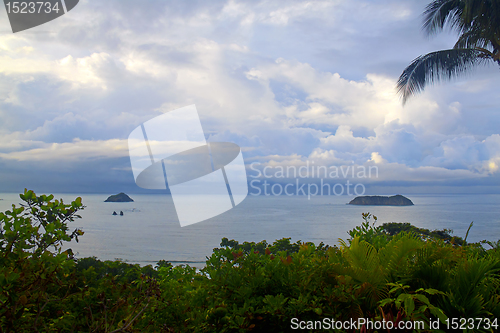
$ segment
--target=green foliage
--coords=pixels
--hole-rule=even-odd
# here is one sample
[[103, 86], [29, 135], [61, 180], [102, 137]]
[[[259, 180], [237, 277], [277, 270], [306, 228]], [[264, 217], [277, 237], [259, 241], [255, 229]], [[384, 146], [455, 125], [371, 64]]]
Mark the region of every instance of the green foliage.
[[498, 243], [486, 242], [492, 249], [486, 250], [480, 245], [453, 241], [446, 229], [444, 234], [417, 228], [408, 224], [375, 226], [376, 217], [368, 213], [362, 215], [363, 223], [349, 232], [350, 239], [340, 241], [340, 247], [298, 242], [285, 238], [269, 244], [265, 241], [240, 243], [223, 237], [220, 247], [215, 249], [202, 270], [186, 266], [173, 266], [165, 260], [159, 261], [155, 267], [134, 265], [119, 261], [101, 261], [94, 257], [75, 260], [70, 251], [61, 251], [62, 244], [84, 234], [79, 229], [69, 232], [68, 225], [84, 207], [79, 199], [67, 205], [51, 196], [37, 196], [29, 190], [20, 196], [26, 203], [0, 214], [0, 261], [0, 332], [285, 332], [291, 330], [291, 318], [297, 318], [302, 321], [317, 321], [326, 318], [344, 321], [361, 318], [398, 322], [406, 320], [420, 320], [427, 324], [435, 317], [443, 323], [448, 318], [495, 318], [500, 316], [500, 259]]
[[460, 245], [464, 245], [464, 240], [460, 237], [456, 236], [452, 236], [453, 230], [449, 229], [435, 230], [431, 230], [423, 228], [419, 228], [408, 223], [397, 223], [393, 222], [391, 223], [384, 223], [380, 228], [381, 231], [386, 233], [392, 236], [397, 234], [401, 232], [411, 232], [417, 234], [424, 240], [428, 240], [432, 239], [437, 240], [442, 240], [447, 243], [450, 243]]
[[[84, 208], [79, 197], [70, 204], [64, 204], [62, 200], [54, 200], [53, 196], [43, 196], [38, 197], [31, 191], [26, 190], [19, 197], [26, 203], [19, 207], [13, 205], [12, 209], [0, 214], [0, 326], [8, 331], [36, 329], [44, 323], [46, 318], [51, 316], [51, 307], [55, 302], [59, 302], [78, 290], [77, 283], [72, 271], [74, 264], [71, 250], [62, 251], [60, 246], [65, 242], [84, 234], [81, 230], [77, 229], [70, 233], [67, 224], [80, 216], [75, 213]], [[53, 252], [48, 251], [53, 248]]]
[[[241, 244], [237, 241], [233, 240], [229, 240], [226, 238], [222, 238], [220, 245], [222, 247], [214, 249], [214, 252], [221, 251], [221, 248], [225, 248], [225, 249], [229, 248], [235, 251], [241, 251], [246, 254], [250, 253], [252, 251], [260, 253], [266, 253], [275, 255], [282, 251], [283, 251], [288, 255], [299, 252], [300, 246], [303, 244], [300, 240], [295, 243], [290, 242], [291, 238], [284, 238], [276, 241], [272, 244], [268, 244], [265, 240], [257, 243], [253, 242], [245, 242]], [[317, 247], [319, 251], [327, 250], [329, 246], [321, 242]], [[311, 243], [304, 243], [307, 244], [313, 244]]]
[[[393, 288], [389, 292], [390, 295], [394, 295], [394, 298], [387, 298], [379, 302], [383, 316], [383, 318], [393, 321], [396, 327], [397, 323], [402, 320], [409, 321], [422, 321], [427, 324], [426, 329], [430, 329], [427, 323], [430, 316], [433, 316], [437, 318], [444, 324], [446, 319], [448, 318], [441, 309], [431, 304], [429, 298], [424, 294], [431, 295], [444, 295], [444, 293], [434, 289], [429, 288], [429, 289], [420, 288], [414, 291], [408, 291], [411, 286], [406, 286], [399, 283], [388, 283], [387, 285]], [[394, 312], [398, 312], [396, 318], [392, 315]]]
[[81, 216], [76, 213], [84, 208], [80, 197], [69, 204], [45, 195], [37, 196], [34, 192], [26, 190], [19, 197], [25, 202], [19, 207], [13, 205], [12, 209], [0, 214], [0, 332], [62, 332], [79, 331], [104, 332], [131, 326], [136, 319], [135, 315], [144, 312], [153, 298], [159, 294], [157, 290], [158, 285], [152, 277], [158, 274], [151, 266], [141, 267], [118, 262], [101, 262], [93, 258], [86, 258], [76, 261], [70, 249], [62, 251], [63, 244], [84, 234], [80, 229], [70, 230], [68, 224]]
[[[389, 238], [384, 232], [384, 230], [382, 226], [375, 227], [377, 217], [369, 213], [362, 213], [362, 217], [364, 221], [361, 225], [356, 227], [348, 232], [351, 238], [348, 240], [350, 241], [358, 236], [362, 241], [365, 241], [369, 243], [377, 249], [381, 248], [388, 242]], [[373, 217], [373, 222], [370, 221]]]

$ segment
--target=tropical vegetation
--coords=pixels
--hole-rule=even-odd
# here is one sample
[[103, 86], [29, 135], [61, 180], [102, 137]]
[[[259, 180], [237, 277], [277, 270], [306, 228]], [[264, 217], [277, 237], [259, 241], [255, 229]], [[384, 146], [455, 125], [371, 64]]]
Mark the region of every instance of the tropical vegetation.
[[[370, 322], [347, 330], [332, 329], [339, 332], [377, 332], [369, 323], [382, 322], [395, 324], [419, 321], [424, 325], [415, 331], [457, 332], [462, 324], [465, 332], [470, 326], [470, 320], [476, 320], [474, 328], [467, 331], [497, 332], [500, 313], [500, 242], [467, 243], [466, 239], [451, 237], [451, 230], [431, 231], [406, 224], [392, 224], [376, 225], [376, 217], [366, 213], [361, 224], [349, 232], [348, 238], [340, 241], [340, 246], [297, 242], [284, 238], [269, 244], [265, 241], [241, 243], [225, 238], [207, 259], [205, 267], [200, 270], [187, 266], [173, 266], [163, 259], [155, 267], [134, 265], [118, 261], [101, 261], [96, 258], [75, 258], [71, 250], [62, 250], [64, 244], [83, 236], [83, 231], [68, 226], [84, 207], [80, 198], [68, 204], [45, 195], [38, 196], [28, 189], [20, 196], [24, 203], [0, 214], [0, 332], [287, 332], [299, 328], [309, 332], [319, 323], [355, 321], [365, 318]], [[483, 318], [479, 326], [476, 318]]]
[[436, 51], [417, 57], [403, 72], [400, 76], [397, 85], [398, 91], [402, 97], [404, 103], [413, 95], [423, 90], [427, 84], [446, 79], [450, 79], [470, 70], [477, 65], [495, 61], [500, 66], [500, 1], [496, 0], [435, 0], [428, 5], [424, 13], [424, 21], [423, 28], [426, 34], [431, 35], [441, 31], [447, 26], [459, 33], [458, 40], [452, 49]]

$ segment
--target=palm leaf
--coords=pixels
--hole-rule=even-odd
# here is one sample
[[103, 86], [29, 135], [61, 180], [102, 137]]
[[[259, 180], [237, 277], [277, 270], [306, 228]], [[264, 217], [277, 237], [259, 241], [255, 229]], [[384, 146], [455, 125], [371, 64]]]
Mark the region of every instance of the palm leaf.
[[438, 32], [442, 30], [447, 23], [454, 27], [460, 26], [460, 18], [462, 15], [464, 7], [464, 2], [459, 0], [438, 0], [430, 3], [426, 8], [424, 15], [424, 20], [423, 29], [430, 35]]
[[493, 45], [492, 40], [495, 36], [487, 36], [492, 34], [483, 28], [478, 26], [475, 26], [469, 30], [461, 35], [456, 43], [454, 47], [455, 49], [466, 48], [495, 48], [495, 45]]
[[417, 250], [422, 248], [425, 244], [419, 237], [419, 236], [413, 233], [405, 233], [403, 232], [394, 237], [386, 246], [379, 251], [381, 263], [385, 266], [387, 274], [393, 279], [401, 277], [405, 272], [414, 255]]
[[458, 31], [460, 36], [453, 50], [448, 50], [433, 52], [415, 59], [405, 70], [399, 78], [397, 88], [403, 99], [403, 105], [410, 96], [423, 90], [427, 83], [433, 82], [454, 77], [464, 72], [474, 65], [482, 62], [486, 59], [495, 60], [500, 66], [500, 0], [435, 0], [428, 5], [424, 13], [423, 30], [429, 35], [439, 32], [447, 25], [453, 29]]
[[362, 283], [366, 282], [374, 286], [384, 285], [385, 281], [385, 276], [383, 272], [383, 267], [381, 266], [377, 250], [369, 243], [360, 239], [360, 237], [355, 237], [351, 242], [350, 246], [344, 243], [342, 246], [342, 255], [345, 265], [342, 267], [337, 267], [337, 274], [348, 275], [350, 276], [355, 280]]
[[462, 303], [465, 307], [476, 294], [483, 294], [477, 292], [481, 283], [493, 275], [497, 277], [500, 270], [500, 262], [496, 260], [482, 259], [473, 259], [469, 258], [468, 260], [462, 263], [462, 266], [458, 266], [456, 271], [455, 280], [452, 287], [459, 287], [454, 291], [457, 295], [456, 299], [461, 305]]
[[500, 21], [500, 4], [495, 0], [437, 0], [430, 3], [426, 8], [424, 15], [424, 19], [423, 28], [426, 33], [430, 35], [439, 32], [448, 24], [452, 29], [456, 29], [459, 33], [463, 33], [471, 29], [471, 26], [476, 25], [492, 30], [497, 28]]
[[477, 49], [463, 48], [465, 49], [452, 49], [433, 52], [416, 58], [403, 72], [399, 78], [397, 84], [398, 93], [402, 96], [404, 105], [410, 96], [422, 91], [427, 84], [445, 79], [450, 79], [458, 76], [473, 66], [484, 62], [486, 58], [492, 57]]
[[447, 311], [451, 316], [462, 317], [468, 316], [472, 318], [485, 316], [493, 309], [485, 307], [488, 305], [495, 305], [494, 296], [498, 294], [498, 275], [500, 271], [500, 261], [483, 258], [479, 259], [475, 258], [468, 258], [455, 267], [454, 275], [449, 285], [448, 298], [441, 299], [441, 305], [442, 309]]
[[[372, 245], [365, 241], [361, 241], [360, 237], [355, 237], [351, 242], [350, 247], [343, 247], [343, 255], [349, 264], [353, 271], [357, 273], [353, 277], [363, 282], [367, 282], [374, 276], [366, 276], [368, 272], [372, 273], [377, 272], [381, 269], [377, 250]], [[379, 280], [378, 276], [375, 280]]]

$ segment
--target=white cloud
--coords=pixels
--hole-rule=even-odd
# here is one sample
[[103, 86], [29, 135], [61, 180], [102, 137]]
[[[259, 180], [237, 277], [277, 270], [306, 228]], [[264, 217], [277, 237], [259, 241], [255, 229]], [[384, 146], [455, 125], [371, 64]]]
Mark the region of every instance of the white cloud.
[[103, 141], [100, 140], [96, 141], [82, 140], [76, 139], [72, 142], [58, 143], [28, 142], [16, 141], [11, 144], [17, 147], [23, 147], [37, 145], [41, 147], [24, 150], [21, 150], [8, 153], [0, 153], [0, 158], [8, 160], [13, 160], [21, 162], [28, 161], [41, 162], [39, 161], [49, 162], [49, 164], [54, 164], [62, 162], [80, 162], [89, 159], [102, 159], [128, 156], [128, 147], [127, 140], [114, 139]]
[[379, 153], [377, 152], [372, 152], [370, 160], [367, 161], [371, 162], [370, 161], [375, 163], [376, 164], [382, 164], [387, 163], [387, 161], [381, 157]]

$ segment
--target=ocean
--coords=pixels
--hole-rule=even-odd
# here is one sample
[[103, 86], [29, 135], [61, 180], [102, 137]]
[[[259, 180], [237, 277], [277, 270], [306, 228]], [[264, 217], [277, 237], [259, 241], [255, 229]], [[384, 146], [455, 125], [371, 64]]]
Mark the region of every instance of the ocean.
[[[202, 267], [206, 259], [219, 244], [223, 236], [240, 242], [265, 240], [269, 243], [284, 237], [290, 237], [292, 241], [313, 242], [317, 244], [321, 242], [331, 245], [338, 245], [338, 238], [348, 238], [347, 231], [362, 223], [362, 212], [370, 212], [378, 217], [377, 225], [387, 222], [409, 222], [419, 227], [431, 229], [453, 229], [455, 235], [464, 237], [470, 222], [475, 221], [467, 240], [473, 242], [483, 240], [495, 241], [500, 239], [500, 194], [448, 194], [406, 195], [416, 205], [403, 207], [381, 206], [355, 206], [346, 204], [354, 197], [346, 196], [316, 196], [308, 200], [307, 196], [248, 196], [240, 205], [225, 213], [205, 221], [181, 228], [178, 222], [172, 199], [169, 195], [130, 194], [135, 202], [125, 203], [106, 203], [107, 194], [55, 194], [56, 198], [62, 198], [68, 203], [80, 195], [86, 208], [81, 212], [82, 218], [70, 224], [70, 228], [81, 228], [85, 233], [77, 244], [73, 241], [67, 244], [79, 258], [93, 256], [103, 260], [120, 259], [130, 263], [153, 264], [162, 259], [170, 261], [175, 264], [188, 264], [195, 267]], [[0, 212], [10, 208], [12, 203], [21, 203], [18, 194], [0, 192]], [[124, 215], [112, 216], [113, 211], [123, 211]]]

